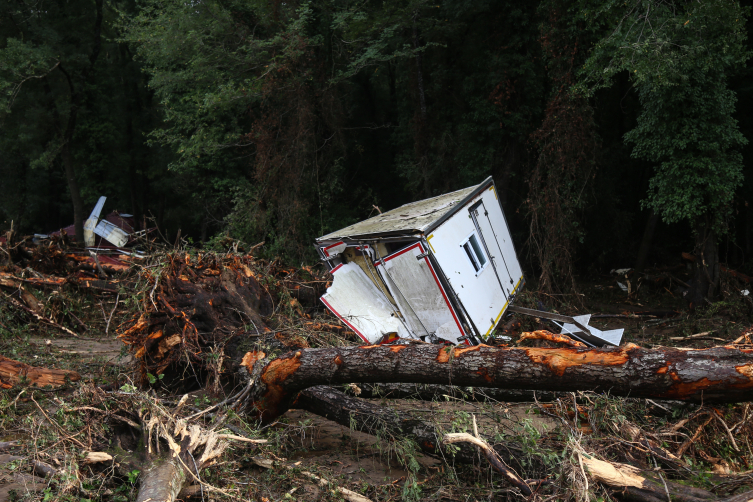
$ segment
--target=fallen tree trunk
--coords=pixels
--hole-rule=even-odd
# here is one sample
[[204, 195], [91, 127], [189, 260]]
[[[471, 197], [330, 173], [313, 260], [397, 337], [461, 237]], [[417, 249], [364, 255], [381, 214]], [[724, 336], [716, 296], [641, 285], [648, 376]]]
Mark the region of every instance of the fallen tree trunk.
[[469, 401], [526, 402], [549, 402], [568, 395], [562, 392], [539, 391], [520, 389], [476, 388], [464, 388], [456, 386], [437, 384], [378, 383], [357, 383], [358, 392], [351, 390], [357, 397], [366, 398], [413, 399], [428, 401], [444, 401], [450, 399], [459, 399]]
[[[293, 407], [305, 410], [333, 421], [345, 427], [351, 428], [372, 435], [385, 438], [404, 438], [413, 441], [422, 452], [447, 459], [453, 459], [458, 462], [468, 464], [478, 463], [480, 457], [475, 448], [466, 444], [455, 445], [454, 454], [442, 442], [443, 431], [439, 430], [431, 423], [395, 409], [384, 407], [368, 401], [349, 396], [329, 386], [322, 385], [309, 388], [300, 393]], [[509, 465], [518, 471], [523, 468], [521, 463], [522, 449], [513, 442], [493, 445], [496, 453]]]
[[646, 349], [633, 345], [621, 347], [595, 349], [579, 348], [508, 348], [481, 346], [462, 348], [425, 344], [410, 345], [346, 347], [297, 350], [269, 360], [263, 351], [251, 351], [243, 355], [240, 372], [252, 386], [244, 402], [256, 409], [263, 422], [268, 423], [285, 412], [301, 390], [317, 385], [362, 382], [440, 383], [463, 386], [562, 391], [588, 390], [622, 396], [669, 399], [696, 402], [743, 402], [751, 399], [753, 386], [753, 350], [722, 347], [699, 350], [683, 350], [670, 348]]
[[20, 384], [27, 384], [39, 387], [58, 387], [63, 385], [67, 382], [71, 382], [80, 380], [80, 376], [76, 371], [52, 369], [31, 366], [27, 364], [0, 356], [0, 388], [10, 388], [15, 385]]

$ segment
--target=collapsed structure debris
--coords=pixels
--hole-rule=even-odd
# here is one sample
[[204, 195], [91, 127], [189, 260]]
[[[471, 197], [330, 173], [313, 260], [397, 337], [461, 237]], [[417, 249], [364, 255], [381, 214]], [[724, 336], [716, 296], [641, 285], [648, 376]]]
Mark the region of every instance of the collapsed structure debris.
[[461, 190], [405, 205], [320, 237], [316, 241], [316, 249], [334, 277], [333, 284], [321, 298], [326, 307], [368, 343], [374, 343], [393, 333], [399, 337], [475, 345], [488, 341], [508, 310], [557, 322], [561, 332], [592, 346], [619, 345], [624, 330], [602, 331], [588, 325], [590, 314], [573, 317], [517, 307], [513, 304], [525, 281], [492, 177], [481, 183]]
[[[83, 242], [87, 249], [94, 252], [108, 252], [116, 254], [131, 254], [123, 248], [134, 245], [138, 238], [147, 235], [155, 229], [146, 229], [136, 232], [136, 222], [133, 215], [112, 211], [103, 218], [99, 218], [107, 198], [106, 196], [101, 196], [84, 224], [84, 231]], [[46, 234], [35, 234], [35, 241], [39, 243], [51, 236], [65, 236], [76, 241], [75, 225], [72, 224], [59, 230]]]

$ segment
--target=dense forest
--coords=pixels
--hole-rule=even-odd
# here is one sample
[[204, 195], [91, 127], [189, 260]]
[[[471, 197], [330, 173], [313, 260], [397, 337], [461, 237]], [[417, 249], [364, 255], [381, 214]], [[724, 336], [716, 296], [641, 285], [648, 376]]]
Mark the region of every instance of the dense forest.
[[100, 194], [108, 197], [106, 209], [134, 214], [140, 225], [156, 224], [170, 241], [179, 233], [196, 245], [219, 246], [228, 236], [250, 244], [265, 241], [264, 252], [297, 263], [315, 260], [313, 238], [397, 205], [469, 186], [493, 175], [521, 257], [531, 277], [551, 291], [569, 291], [574, 279], [618, 267], [640, 267], [678, 262], [683, 251], [696, 254], [695, 295], [714, 297], [720, 262], [753, 273], [753, 115], [750, 6], [732, 1], [631, 0], [449, 1], [402, 0], [387, 2], [340, 0], [289, 2], [258, 0], [0, 0], [0, 232], [45, 233], [73, 223], [80, 228]]

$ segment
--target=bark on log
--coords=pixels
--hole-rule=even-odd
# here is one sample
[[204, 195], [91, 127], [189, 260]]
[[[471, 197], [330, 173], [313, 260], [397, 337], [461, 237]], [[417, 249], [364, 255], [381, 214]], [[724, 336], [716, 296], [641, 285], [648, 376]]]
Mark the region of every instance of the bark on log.
[[[473, 401], [522, 402], [549, 402], [568, 395], [562, 392], [538, 391], [521, 389], [471, 388], [436, 384], [370, 383], [357, 383], [356, 385], [360, 391], [356, 396], [363, 398], [414, 399], [429, 401], [443, 401], [447, 399], [445, 395], [451, 398]], [[345, 392], [356, 394], [353, 390]]]
[[171, 458], [155, 464], [145, 472], [144, 476], [140, 482], [140, 488], [135, 502], [161, 501], [174, 501], [180, 492], [186, 481], [186, 474], [183, 467], [177, 458]]
[[[479, 463], [480, 457], [475, 448], [467, 444], [454, 445], [460, 450], [452, 454], [441, 441], [442, 432], [437, 430], [433, 424], [404, 412], [381, 406], [363, 399], [351, 397], [331, 387], [322, 385], [306, 389], [300, 393], [294, 405], [298, 409], [302, 409], [333, 421], [345, 427], [352, 427], [359, 431], [376, 436], [406, 438], [414, 441], [420, 450], [424, 453], [467, 464]], [[520, 461], [523, 454], [520, 446], [513, 443], [493, 444], [494, 451], [509, 465], [520, 472], [523, 468]], [[487, 442], [492, 443], [487, 437]]]
[[77, 372], [68, 370], [49, 369], [45, 368], [31, 366], [27, 364], [0, 356], [0, 388], [10, 388], [15, 385], [24, 382], [37, 387], [45, 387], [47, 386], [56, 387], [64, 385], [67, 381], [78, 381], [81, 377]]
[[588, 390], [622, 396], [669, 399], [696, 402], [742, 402], [751, 400], [753, 385], [753, 350], [725, 347], [697, 350], [683, 350], [671, 348], [646, 349], [633, 345], [622, 347], [594, 349], [574, 348], [502, 348], [483, 345], [465, 348], [419, 344], [415, 345], [349, 347], [298, 350], [268, 361], [263, 351], [246, 352], [241, 362], [242, 370], [253, 386], [246, 399], [258, 412], [263, 422], [268, 423], [285, 412], [300, 391], [316, 385], [361, 382], [443, 383], [463, 386], [562, 391]]

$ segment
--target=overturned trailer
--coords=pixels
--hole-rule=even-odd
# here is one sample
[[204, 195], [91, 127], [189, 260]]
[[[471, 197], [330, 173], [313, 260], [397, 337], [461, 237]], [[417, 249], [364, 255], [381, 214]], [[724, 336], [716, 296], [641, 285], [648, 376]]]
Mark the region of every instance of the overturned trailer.
[[333, 275], [333, 282], [321, 299], [325, 306], [367, 343], [375, 343], [393, 336], [431, 341], [444, 340], [455, 343], [479, 344], [490, 336], [508, 310], [561, 321], [562, 332], [570, 334], [590, 345], [618, 344], [623, 330], [602, 332], [587, 325], [590, 316], [569, 317], [512, 306], [525, 280], [498, 197], [492, 177], [477, 185], [428, 199], [407, 204], [318, 238], [315, 247]]
[[490, 177], [479, 185], [405, 205], [318, 238], [316, 245], [321, 257], [329, 266], [334, 276], [333, 284], [322, 298], [323, 303], [366, 342], [373, 343], [393, 332], [401, 337], [429, 339], [438, 338], [453, 342], [478, 343], [493, 331], [524, 281], [523, 275], [495, 189]]

